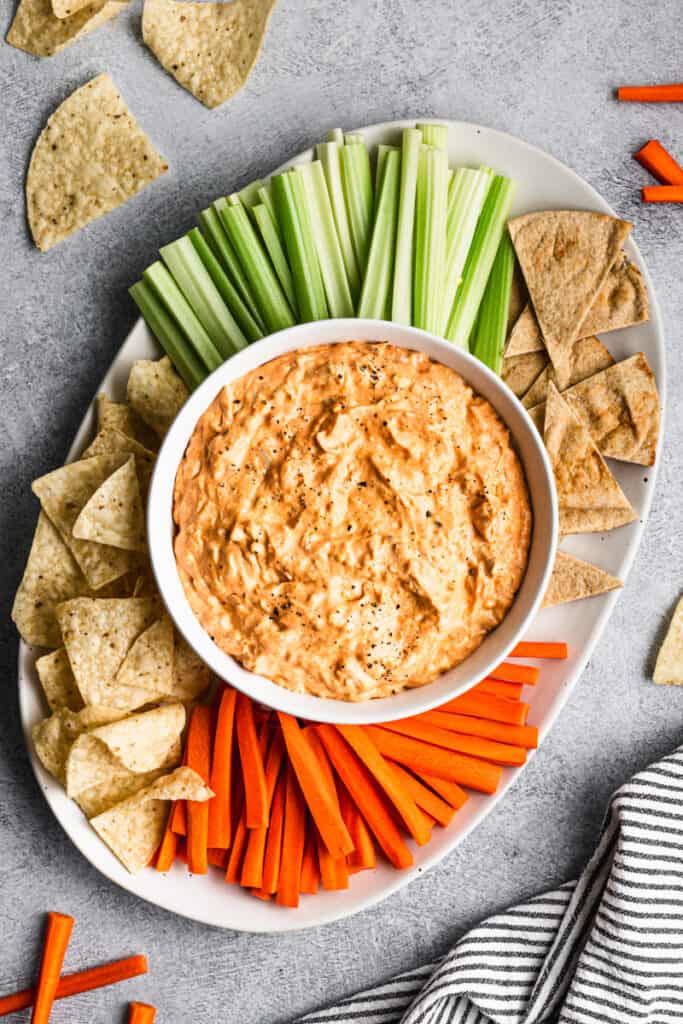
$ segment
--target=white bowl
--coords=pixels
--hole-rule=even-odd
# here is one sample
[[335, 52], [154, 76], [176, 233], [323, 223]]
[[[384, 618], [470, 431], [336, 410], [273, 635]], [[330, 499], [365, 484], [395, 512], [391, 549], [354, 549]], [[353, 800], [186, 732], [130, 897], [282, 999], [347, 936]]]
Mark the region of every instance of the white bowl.
[[[501, 380], [473, 356], [426, 332], [385, 321], [354, 319], [340, 319], [297, 325], [256, 342], [224, 363], [193, 393], [170, 428], [159, 453], [151, 483], [148, 506], [148, 533], [151, 562], [158, 587], [175, 625], [195, 651], [218, 676], [265, 705], [306, 719], [338, 723], [366, 724], [398, 719], [432, 709], [472, 687], [500, 663], [522, 636], [538, 610], [549, 581], [557, 545], [558, 529], [557, 501], [552, 471], [543, 443], [525, 409]], [[420, 351], [458, 372], [479, 393], [490, 402], [507, 426], [525, 471], [533, 512], [533, 530], [526, 575], [513, 603], [502, 622], [467, 659], [431, 683], [390, 696], [361, 702], [350, 702], [291, 692], [266, 678], [250, 672], [215, 644], [193, 613], [180, 582], [173, 549], [174, 527], [172, 512], [175, 475], [197, 421], [223, 387], [270, 360], [298, 348], [352, 341], [385, 341], [399, 347]]]

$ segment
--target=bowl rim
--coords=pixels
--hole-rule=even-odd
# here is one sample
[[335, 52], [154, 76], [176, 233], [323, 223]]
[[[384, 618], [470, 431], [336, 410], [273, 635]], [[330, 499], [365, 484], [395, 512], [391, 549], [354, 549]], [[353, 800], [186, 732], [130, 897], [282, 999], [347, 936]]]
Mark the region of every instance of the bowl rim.
[[[262, 338], [232, 356], [206, 378], [185, 403], [164, 438], [156, 460], [150, 484], [146, 518], [150, 561], [158, 590], [175, 626], [188, 644], [219, 678], [223, 679], [258, 702], [300, 718], [336, 724], [369, 724], [409, 717], [437, 707], [475, 685], [508, 655], [536, 616], [549, 583], [559, 539], [559, 514], [553, 471], [542, 438], [524, 406], [496, 374], [468, 352], [439, 337], [414, 327], [376, 319], [349, 318], [301, 323]], [[249, 670], [215, 644], [193, 613], [179, 578], [173, 547], [173, 494], [177, 470], [198, 420], [225, 384], [237, 379], [277, 357], [304, 348], [345, 342], [381, 342], [426, 353], [431, 358], [456, 370], [476, 392], [482, 387], [471, 383], [471, 375], [481, 377], [496, 397], [486, 396], [507, 427], [528, 481], [527, 465], [518, 442], [520, 424], [541, 470], [541, 486], [545, 492], [546, 546], [528, 608], [512, 634], [480, 668], [442, 693], [444, 679], [464, 666], [488, 643], [512, 612], [527, 584], [528, 568], [537, 539], [535, 534], [539, 513], [529, 488], [534, 520], [525, 577], [505, 617], [468, 658], [430, 683], [405, 689], [394, 695], [362, 701], [349, 701], [295, 692]], [[512, 408], [520, 420], [515, 431], [499, 407], [500, 401]], [[448, 359], [462, 364], [453, 368]]]

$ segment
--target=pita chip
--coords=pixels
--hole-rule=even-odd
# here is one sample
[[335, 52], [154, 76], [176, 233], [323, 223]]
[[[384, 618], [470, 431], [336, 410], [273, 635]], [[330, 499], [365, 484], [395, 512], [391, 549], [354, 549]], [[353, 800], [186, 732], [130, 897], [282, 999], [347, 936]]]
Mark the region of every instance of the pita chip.
[[525, 215], [511, 220], [508, 226], [537, 320], [561, 387], [565, 388], [570, 375], [571, 345], [580, 336], [582, 324], [597, 294], [603, 286], [631, 228], [630, 224], [609, 216], [588, 211], [550, 210]]
[[517, 319], [509, 335], [505, 353], [505, 358], [538, 352], [545, 352], [546, 350], [541, 331], [531, 306], [528, 302]]
[[127, 6], [129, 0], [77, 0], [69, 5], [72, 9], [69, 15], [56, 16], [52, 0], [21, 0], [6, 39], [9, 44], [38, 57], [50, 57], [115, 17]]
[[[598, 338], [594, 337], [578, 339], [572, 346], [570, 381], [570, 386], [579, 383], [606, 368], [614, 364], [614, 360], [608, 350]], [[548, 385], [551, 380], [557, 386], [557, 378], [552, 364], [548, 364], [536, 379], [522, 398], [522, 403], [528, 410], [545, 401], [547, 396]]]
[[683, 596], [678, 602], [664, 641], [659, 651], [653, 676], [654, 682], [658, 684], [683, 685]]
[[515, 324], [528, 302], [528, 295], [521, 270], [518, 262], [515, 258], [510, 294], [506, 334], [508, 338]]
[[581, 327], [584, 335], [605, 333], [649, 320], [649, 304], [646, 286], [640, 271], [622, 251], [609, 273], [605, 283], [593, 302]]
[[549, 365], [549, 359], [547, 354], [544, 350], [539, 352], [530, 352], [519, 355], [505, 356], [502, 367], [502, 379], [518, 398], [522, 398], [532, 387], [534, 383]]
[[543, 607], [549, 607], [602, 594], [623, 587], [622, 581], [598, 567], [559, 550], [556, 557], [550, 582], [543, 600]]
[[560, 526], [560, 532], [564, 534], [606, 531], [632, 522], [637, 516], [593, 442], [586, 427], [566, 403], [554, 384], [550, 382], [546, 405], [544, 429], [544, 440], [553, 468], [558, 495]]

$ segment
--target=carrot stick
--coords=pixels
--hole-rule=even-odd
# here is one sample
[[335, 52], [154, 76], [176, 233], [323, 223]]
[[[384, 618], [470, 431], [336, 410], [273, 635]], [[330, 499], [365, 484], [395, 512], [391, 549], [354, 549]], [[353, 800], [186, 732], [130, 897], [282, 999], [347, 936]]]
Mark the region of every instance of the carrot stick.
[[641, 149], [634, 154], [634, 158], [664, 185], [683, 185], [683, 169], [658, 140], [649, 140]]
[[340, 807], [344, 821], [354, 842], [354, 851], [346, 857], [349, 873], [352, 874], [359, 871], [376, 867], [376, 852], [372, 835], [356, 806], [344, 786], [340, 784], [339, 791]]
[[[267, 825], [262, 827], [250, 830], [241, 870], [241, 885], [244, 887], [260, 889], [263, 883], [263, 868], [268, 829]], [[280, 734], [275, 734], [266, 759], [265, 772], [267, 796], [267, 813], [270, 820], [270, 810], [284, 755], [284, 745]]]
[[383, 727], [366, 726], [378, 749], [387, 757], [398, 762], [414, 771], [431, 774], [485, 793], [494, 793], [500, 780], [501, 768], [487, 761], [447, 750], [398, 733]]
[[298, 783], [295, 771], [290, 761], [288, 765], [287, 775], [281, 861], [276, 898], [277, 905], [296, 908], [299, 904], [299, 887], [306, 834], [306, 805]]
[[227, 849], [230, 845], [231, 831], [231, 788], [234, 717], [236, 701], [236, 691], [231, 687], [226, 686], [221, 692], [218, 706], [211, 767], [210, 787], [216, 795], [209, 801], [208, 845], [213, 848]]
[[170, 809], [166, 826], [162, 840], [157, 853], [154, 866], [158, 872], [166, 872], [170, 870], [175, 859], [178, 841], [178, 837], [172, 829], [172, 821], [174, 808], [174, 804]]
[[47, 1024], [57, 992], [64, 958], [70, 939], [74, 923], [73, 917], [51, 911], [47, 917], [47, 922], [34, 1004], [31, 1018], [32, 1024]]
[[[179, 836], [187, 836], [187, 825], [186, 800], [177, 800], [174, 803], [171, 815], [171, 829], [173, 833]], [[184, 760], [182, 764], [187, 764]]]
[[666, 85], [638, 86], [623, 86], [618, 88], [617, 94], [619, 101], [638, 102], [676, 102], [683, 101], [683, 83]]
[[441, 710], [426, 712], [419, 716], [421, 721], [463, 734], [478, 736], [529, 749], [535, 749], [538, 745], [538, 729], [534, 726], [519, 726], [486, 720]]
[[455, 810], [457, 811], [465, 804], [469, 797], [466, 791], [461, 788], [457, 783], [435, 777], [426, 773], [416, 773], [419, 777], [427, 786], [433, 790]]
[[278, 780], [273, 797], [264, 855], [262, 879], [262, 889], [266, 894], [273, 895], [277, 890], [281, 856], [286, 787], [286, 772], [282, 772]]
[[455, 811], [454, 807], [442, 799], [402, 766], [392, 762], [393, 769], [403, 788], [412, 798], [418, 807], [427, 813], [441, 826], [446, 827], [453, 818]]
[[540, 670], [535, 666], [513, 664], [508, 662], [504, 662], [489, 673], [490, 678], [511, 682], [519, 682], [530, 685], [535, 685], [538, 681], [540, 674]]
[[485, 679], [480, 683], [473, 687], [471, 692], [486, 693], [510, 700], [519, 700], [522, 694], [523, 684], [514, 682], [508, 682], [491, 679]]
[[246, 824], [246, 810], [243, 806], [233, 833], [231, 846], [228, 852], [228, 859], [225, 878], [226, 882], [239, 884], [241, 879], [241, 869], [243, 857], [247, 842], [248, 836], [248, 830]]
[[529, 704], [522, 702], [515, 702], [485, 694], [468, 692], [442, 705], [439, 710], [444, 711], [449, 711], [513, 725], [525, 725], [528, 716]]
[[[208, 786], [210, 776], [211, 754], [211, 709], [204, 705], [196, 705], [192, 711], [186, 741], [186, 765], [196, 771]], [[208, 846], [208, 826], [209, 810], [207, 801], [187, 801], [187, 838], [189, 870], [194, 874], [206, 874], [208, 870], [207, 850]]]
[[250, 891], [252, 895], [261, 900], [266, 902], [272, 900], [272, 894], [263, 891], [258, 889], [252, 889]]
[[320, 724], [316, 728], [334, 768], [342, 781], [383, 851], [393, 866], [400, 869], [410, 866], [413, 862], [412, 855], [401, 835], [381, 794], [368, 771], [352, 751], [341, 735], [334, 727], [327, 724]]
[[568, 656], [568, 648], [566, 643], [556, 642], [546, 642], [522, 641], [517, 644], [510, 653], [508, 657], [521, 658], [554, 659], [566, 659]]
[[[143, 974], [147, 973], [147, 962], [144, 956], [137, 955], [78, 972], [64, 975], [60, 978], [55, 995], [56, 1000], [69, 997], [118, 983]], [[0, 997], [0, 1016], [4, 1016], [27, 1008], [34, 1004], [36, 988], [28, 988], [4, 997]]]
[[365, 730], [359, 726], [347, 725], [337, 725], [338, 730], [378, 783], [395, 808], [409, 832], [419, 845], [425, 845], [431, 837], [431, 829], [410, 794], [404, 789], [391, 764], [387, 763]]
[[187, 843], [186, 839], [183, 837], [178, 837], [175, 860], [186, 865], [188, 864]]
[[139, 1002], [132, 1002], [128, 1004], [128, 1024], [153, 1024], [156, 1016], [156, 1008], [148, 1004], [144, 1004]]
[[300, 893], [314, 895], [318, 891], [320, 879], [320, 872], [318, 860], [316, 832], [314, 825], [310, 821], [306, 830], [306, 839], [303, 856], [299, 888]]
[[381, 728], [451, 751], [503, 765], [518, 766], [526, 762], [526, 748], [501, 743], [480, 737], [459, 733], [438, 727], [430, 723], [423, 722], [420, 717], [382, 724]]
[[[315, 828], [317, 852], [323, 890], [346, 890], [349, 885], [349, 867], [345, 856], [333, 857], [319, 831]], [[323, 745], [313, 726], [305, 726], [304, 732], [318, 762], [319, 769], [329, 789], [339, 801], [338, 805], [342, 819], [346, 823], [331, 764]]]
[[253, 703], [246, 695], [239, 693], [237, 697], [236, 710], [236, 721], [237, 737], [244, 784], [246, 813], [246, 824], [248, 828], [258, 828], [268, 825], [267, 804], [267, 796], [264, 764], [257, 737]]
[[209, 865], [226, 871], [228, 858], [228, 851], [221, 848], [213, 848], [209, 847], [207, 851], [207, 860]]
[[647, 186], [641, 189], [641, 196], [643, 201], [647, 203], [657, 203], [668, 202], [679, 203], [683, 202], [683, 185], [661, 185], [659, 186]]
[[333, 857], [344, 857], [353, 850], [353, 843], [341, 816], [336, 791], [328, 785], [325, 777], [320, 771], [318, 758], [311, 747], [306, 734], [300, 730], [295, 718], [282, 712], [277, 712], [287, 748], [288, 757], [294, 769], [309, 810], [319, 832]]

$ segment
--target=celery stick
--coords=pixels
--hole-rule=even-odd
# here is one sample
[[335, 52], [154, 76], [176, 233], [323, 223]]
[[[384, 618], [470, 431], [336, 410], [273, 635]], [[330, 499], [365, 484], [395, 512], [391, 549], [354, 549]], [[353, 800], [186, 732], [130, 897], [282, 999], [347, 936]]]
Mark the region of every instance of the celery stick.
[[259, 192], [264, 183], [260, 180], [256, 180], [243, 188], [237, 194], [239, 199], [248, 210], [260, 201]]
[[341, 128], [336, 128], [331, 130], [327, 133], [326, 141], [340, 146], [344, 144], [344, 134]]
[[415, 203], [418, 166], [422, 136], [421, 132], [416, 129], [404, 129], [402, 139], [401, 174], [396, 246], [391, 313], [391, 320], [408, 325], [412, 324], [413, 260]]
[[194, 390], [208, 375], [207, 369], [195, 353], [178, 325], [162, 303], [153, 288], [141, 280], [130, 287], [129, 292], [148, 325], [190, 390]]
[[390, 300], [397, 228], [400, 175], [400, 153], [396, 148], [385, 154], [377, 204], [377, 209], [358, 312], [359, 317], [385, 318]]
[[279, 281], [292, 309], [296, 314], [297, 306], [293, 280], [276, 222], [268, 206], [263, 203], [259, 203], [253, 207], [251, 211], [269, 255]]
[[446, 334], [447, 339], [467, 350], [470, 337], [489, 275], [509, 214], [515, 187], [514, 182], [502, 176], [496, 176], [490, 186], [466, 261], [461, 284], [458, 289], [448, 323]]
[[377, 148], [374, 188], [375, 196], [375, 203], [377, 203], [377, 197], [382, 176], [385, 158], [388, 152], [395, 151], [400, 151], [398, 147], [385, 144], [379, 144]]
[[273, 332], [294, 325], [295, 321], [290, 307], [267, 254], [243, 206], [226, 204], [221, 210], [221, 219], [229, 239], [236, 252], [254, 295], [268, 332]]
[[484, 202], [494, 176], [492, 171], [487, 168], [476, 170], [469, 168], [458, 168], [449, 187], [446, 238], [445, 283], [440, 334], [445, 332], [456, 294], [461, 281], [467, 256]]
[[213, 371], [224, 362], [204, 328], [163, 263], [158, 260], [143, 272], [143, 283], [150, 287], [175, 320], [185, 336], [209, 371]]
[[368, 152], [362, 140], [340, 147], [340, 157], [344, 195], [355, 255], [361, 278], [365, 274], [373, 216], [373, 187]]
[[445, 264], [447, 205], [448, 158], [445, 150], [423, 146], [419, 158], [416, 192], [415, 219], [415, 251], [413, 297], [413, 325], [436, 334], [441, 331]]
[[239, 262], [237, 255], [225, 232], [220, 216], [220, 211], [228, 205], [226, 199], [222, 198], [215, 201], [212, 206], [201, 212], [199, 216], [200, 226], [207, 241], [240, 294], [244, 302], [260, 329], [264, 330], [264, 325], [248, 282]]
[[339, 148], [334, 142], [325, 142], [317, 146], [316, 153], [323, 166], [338, 237], [342, 253], [352, 299], [355, 307], [360, 291], [360, 277], [352, 240], [344, 196], [342, 181]]
[[327, 318], [328, 312], [323, 282], [318, 258], [306, 205], [302, 182], [297, 173], [292, 171], [274, 176], [271, 183], [278, 222], [285, 246], [294, 284], [300, 321], [304, 322]]
[[263, 330], [252, 316], [241, 296], [216, 257], [198, 228], [194, 228], [187, 234], [215, 285], [238, 324], [248, 342], [252, 342], [263, 337]]
[[495, 259], [486, 286], [472, 337], [472, 353], [497, 374], [501, 374], [503, 355], [506, 339], [510, 294], [515, 258], [514, 250], [508, 232], [504, 231], [500, 241]]
[[422, 132], [424, 145], [431, 145], [441, 150], [448, 151], [448, 126], [436, 123], [417, 123], [416, 128]]
[[272, 192], [270, 183], [261, 186], [258, 191], [258, 195], [260, 203], [267, 207], [271, 214], [276, 227], [277, 228], [275, 208], [272, 197]]
[[159, 249], [161, 256], [168, 269], [217, 349], [225, 360], [238, 350], [246, 347], [247, 341], [226, 305], [189, 237], [185, 236]]
[[347, 145], [351, 145], [355, 144], [364, 145], [365, 143], [364, 137], [359, 133], [349, 133], [344, 136], [344, 143]]
[[350, 317], [354, 316], [354, 307], [346, 274], [346, 270], [338, 236], [322, 163], [317, 160], [311, 163], [298, 165], [295, 170], [303, 184], [304, 195], [323, 282], [330, 318]]

